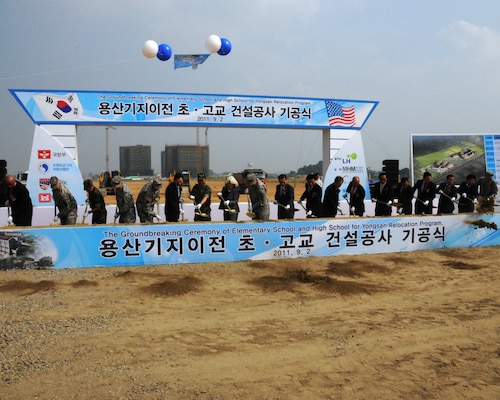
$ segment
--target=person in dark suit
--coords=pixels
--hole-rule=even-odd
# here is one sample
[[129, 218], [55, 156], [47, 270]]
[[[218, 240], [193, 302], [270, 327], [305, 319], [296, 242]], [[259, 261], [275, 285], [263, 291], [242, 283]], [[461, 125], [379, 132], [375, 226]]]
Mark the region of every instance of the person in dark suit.
[[455, 202], [457, 198], [458, 193], [454, 183], [455, 179], [454, 175], [450, 174], [446, 178], [446, 182], [441, 183], [438, 187], [437, 190], [440, 195], [438, 204], [437, 214], [450, 214], [454, 212], [455, 206]]
[[412, 206], [413, 194], [412, 188], [410, 185], [408, 177], [403, 177], [400, 182], [396, 188], [394, 192], [394, 198], [397, 199], [398, 210], [398, 214], [411, 215], [413, 211], [413, 204]]
[[181, 216], [184, 212], [181, 207], [181, 203], [183, 200], [181, 196], [182, 192], [183, 177], [181, 173], [177, 171], [174, 175], [173, 181], [167, 186], [165, 193], [165, 213], [167, 222], [178, 222]]
[[339, 196], [341, 187], [344, 181], [343, 177], [339, 176], [336, 176], [333, 183], [332, 183], [326, 188], [324, 197], [323, 202], [323, 208], [322, 217], [330, 217], [335, 218], [338, 212], [339, 202]]
[[476, 178], [474, 174], [470, 174], [466, 176], [466, 181], [461, 183], [457, 191], [460, 197], [460, 200], [458, 204], [458, 213], [469, 213], [474, 212], [476, 201], [477, 203], [478, 191], [478, 186], [476, 182]]
[[239, 184], [237, 180], [234, 176], [229, 176], [221, 192], [217, 193], [220, 200], [219, 209], [223, 209], [223, 217], [224, 221], [238, 221], [239, 207], [238, 203], [239, 201]]
[[375, 216], [390, 216], [392, 213], [392, 203], [394, 198], [393, 193], [393, 189], [392, 185], [387, 182], [387, 176], [385, 172], [379, 173], [379, 181], [375, 183], [371, 195], [372, 201], [376, 203], [375, 208]]
[[431, 173], [426, 171], [423, 175], [422, 179], [418, 180], [412, 189], [412, 194], [417, 193], [417, 198], [415, 206], [415, 214], [432, 214], [433, 206], [432, 204], [436, 194], [436, 186], [432, 179]]
[[346, 192], [346, 199], [349, 195], [350, 216], [351, 215], [362, 217], [365, 211], [364, 199], [365, 199], [366, 192], [362, 185], [360, 184], [360, 180], [359, 176], [354, 176], [348, 186]]
[[294, 188], [288, 184], [287, 176], [284, 174], [280, 174], [278, 177], [279, 183], [276, 187], [275, 199], [274, 203], [278, 205], [277, 215], [278, 219], [293, 219], [295, 211], [294, 204]]
[[12, 223], [17, 226], [32, 226], [33, 205], [27, 188], [20, 182], [16, 180], [14, 176], [9, 175], [4, 179], [7, 187], [7, 205], [10, 206], [11, 211]]
[[317, 217], [321, 216], [322, 210], [322, 201], [321, 203], [322, 195], [322, 189], [316, 182], [314, 174], [309, 174], [306, 178], [307, 181], [305, 190], [299, 200], [299, 204], [306, 200], [306, 217]]

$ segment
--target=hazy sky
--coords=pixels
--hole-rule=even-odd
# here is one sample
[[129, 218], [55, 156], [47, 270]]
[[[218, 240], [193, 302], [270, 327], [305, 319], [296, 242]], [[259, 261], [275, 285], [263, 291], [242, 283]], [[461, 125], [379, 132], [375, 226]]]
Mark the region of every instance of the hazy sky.
[[[6, 159], [9, 174], [28, 168], [34, 124], [8, 92], [9, 88], [28, 89], [93, 90], [233, 94], [373, 100], [380, 102], [362, 131], [368, 166], [378, 171], [384, 158], [399, 158], [401, 167], [409, 166], [410, 133], [494, 133], [500, 131], [500, 0], [403, 0], [261, 0], [245, 1], [213, 0], [73, 1], [51, 0], [0, 0], [0, 132], [1, 136], [0, 159]], [[246, 167], [249, 162], [270, 172], [287, 172], [321, 160], [321, 131], [210, 128], [207, 137], [210, 148], [210, 168], [216, 172], [237, 171]], [[153, 128], [120, 127], [110, 131], [110, 169], [119, 169], [119, 145], [152, 145], [153, 169], [160, 171], [160, 152], [166, 144], [196, 144], [196, 128], [157, 127]], [[145, 58], [140, 50], [147, 39], [169, 44], [175, 54], [206, 53], [205, 40], [212, 34], [228, 38], [234, 47], [228, 56], [213, 55], [195, 71], [189, 68], [174, 70], [173, 59], [166, 62]], [[105, 127], [81, 127], [79, 131], [79, 162], [82, 174], [105, 169]], [[204, 129], [200, 129], [200, 143], [205, 144]]]

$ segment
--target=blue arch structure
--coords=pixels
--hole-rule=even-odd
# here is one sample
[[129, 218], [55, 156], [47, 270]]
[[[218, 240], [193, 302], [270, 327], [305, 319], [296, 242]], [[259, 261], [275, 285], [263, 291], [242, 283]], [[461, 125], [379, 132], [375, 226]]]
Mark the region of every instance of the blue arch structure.
[[360, 132], [379, 102], [373, 101], [320, 98], [296, 98], [276, 96], [258, 96], [219, 94], [128, 92], [10, 89], [11, 93], [35, 124], [35, 131], [29, 169], [28, 188], [33, 195], [35, 205], [43, 206], [51, 201], [47, 178], [49, 170], [62, 178], [81, 204], [86, 200], [81, 185], [81, 173], [78, 168], [77, 125], [201, 126], [206, 127], [243, 127], [315, 129], [323, 132], [322, 146], [323, 172], [325, 185], [334, 180], [335, 175], [341, 174], [346, 179], [356, 175], [360, 176], [362, 185], [369, 186]]
[[[172, 223], [34, 227], [30, 228], [6, 227], [1, 235], [6, 241], [15, 238], [20, 254], [3, 256], [3, 264], [18, 263], [23, 253], [28, 264], [57, 268], [105, 266], [132, 266], [205, 262], [215, 262], [322, 256], [400, 252], [448, 247], [490, 246], [500, 244], [500, 214], [475, 214], [369, 217], [357, 218], [341, 217], [330, 219], [315, 218], [278, 221], [254, 221], [191, 223], [182, 222]], [[31, 156], [28, 187], [43, 206], [50, 202], [48, 178], [51, 174], [64, 175], [71, 190], [84, 196], [76, 146], [76, 126], [81, 125], [107, 125], [240, 126], [313, 129], [321, 129], [323, 133], [323, 163], [329, 166], [325, 176], [325, 185], [333, 180], [334, 175], [358, 175], [367, 182], [366, 168], [360, 131], [375, 108], [378, 102], [342, 100], [230, 95], [162, 93], [10, 90], [36, 125]]]

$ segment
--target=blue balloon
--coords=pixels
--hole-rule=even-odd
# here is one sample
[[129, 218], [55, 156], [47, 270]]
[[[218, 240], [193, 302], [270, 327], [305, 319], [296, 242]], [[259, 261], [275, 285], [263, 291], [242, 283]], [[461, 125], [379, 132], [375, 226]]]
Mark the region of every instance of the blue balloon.
[[230, 41], [226, 38], [221, 38], [221, 46], [219, 50], [216, 52], [220, 55], [226, 55], [230, 53], [232, 46]]
[[166, 61], [170, 59], [172, 55], [172, 48], [167, 44], [160, 44], [158, 47], [158, 49], [157, 58], [162, 61]]

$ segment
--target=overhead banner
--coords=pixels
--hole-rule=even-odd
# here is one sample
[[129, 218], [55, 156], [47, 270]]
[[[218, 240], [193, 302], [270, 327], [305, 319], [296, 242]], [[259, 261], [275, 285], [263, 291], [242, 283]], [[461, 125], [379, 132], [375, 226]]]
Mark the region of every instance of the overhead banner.
[[43, 91], [18, 89], [9, 89], [11, 93], [36, 124], [113, 125], [162, 125], [264, 127], [275, 127], [313, 129], [335, 128], [360, 130], [379, 102], [373, 101], [334, 99], [277, 97], [238, 95], [130, 92], [84, 91], [70, 90], [66, 91], [56, 90]]
[[392, 253], [429, 249], [500, 245], [500, 233], [498, 229], [500, 214], [456, 214], [450, 215], [374, 218], [317, 219], [257, 222], [132, 225], [105, 225], [19, 229], [3, 229], [0, 233], [0, 269], [19, 268], [64, 268], [104, 266], [137, 266], [161, 264], [170, 265], [174, 264], [255, 260], [361, 254]]

